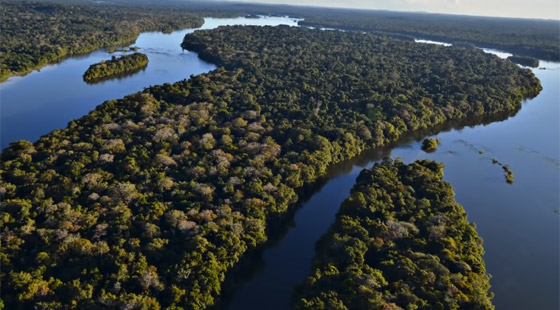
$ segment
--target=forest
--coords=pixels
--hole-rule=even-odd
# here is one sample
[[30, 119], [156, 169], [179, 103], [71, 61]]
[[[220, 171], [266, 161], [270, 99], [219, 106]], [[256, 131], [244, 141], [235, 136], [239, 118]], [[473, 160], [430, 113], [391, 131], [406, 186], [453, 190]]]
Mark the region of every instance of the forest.
[[427, 138], [423, 140], [421, 148], [424, 151], [428, 153], [431, 153], [436, 151], [440, 141], [439, 140], [438, 138]]
[[539, 60], [531, 57], [517, 56], [513, 55], [515, 56], [509, 56], [507, 59], [515, 63], [525, 66], [529, 67], [536, 68], [539, 66]]
[[61, 4], [42, 2], [3, 0], [0, 4], [0, 25], [2, 42], [0, 49], [0, 82], [12, 75], [20, 75], [42, 67], [49, 63], [59, 61], [68, 56], [87, 53], [99, 48], [121, 45], [126, 45], [134, 42], [140, 32], [152, 30], [167, 31], [174, 29], [192, 27], [200, 27], [203, 23], [203, 19], [188, 12], [184, 9], [149, 8], [100, 4]]
[[100, 63], [92, 64], [86, 71], [83, 76], [84, 82], [93, 83], [103, 80], [136, 72], [145, 68], [148, 64], [148, 58], [145, 54], [136, 52], [136, 53], [125, 55], [119, 57], [113, 56], [111, 60], [105, 61], [101, 61]]
[[460, 44], [473, 44], [480, 47], [500, 49], [521, 56], [528, 56], [551, 61], [560, 61], [560, 20], [542, 20], [488, 17], [437, 14], [355, 10], [324, 10], [326, 11], [308, 16], [299, 24], [304, 26], [325, 27], [350, 30], [365, 31], [388, 35], [394, 34], [409, 36], [409, 39], [415, 38], [428, 39]]
[[268, 223], [281, 220], [295, 203], [304, 186], [313, 184], [329, 165], [355, 156], [364, 150], [385, 145], [414, 130], [433, 127], [455, 120], [517, 112], [523, 99], [537, 95], [542, 87], [531, 71], [477, 50], [412, 43], [369, 34], [284, 27], [236, 27], [194, 32], [185, 38], [183, 46], [218, 64], [219, 69], [172, 84], [154, 86], [121, 99], [104, 102], [86, 116], [70, 122], [66, 128], [52, 131], [35, 142], [16, 141], [0, 153], [0, 222], [2, 299], [6, 309], [115, 309], [208, 309], [218, 303], [224, 279], [244, 254], [266, 243]]
[[313, 272], [297, 290], [293, 309], [298, 310], [336, 310], [397, 309], [437, 310], [450, 309], [494, 309], [491, 300], [489, 277], [486, 273], [483, 258], [482, 240], [478, 237], [474, 225], [469, 223], [465, 211], [455, 200], [453, 187], [443, 180], [443, 166], [435, 161], [421, 160], [407, 165], [398, 160], [387, 160], [360, 173], [349, 197], [344, 201], [333, 225], [318, 243]]
[[212, 1], [134, 0], [114, 0], [110, 2], [77, 0], [28, 1], [16, 0], [5, 0], [0, 2], [0, 23], [2, 43], [0, 47], [0, 83], [12, 75], [22, 75], [69, 56], [91, 52], [95, 49], [133, 43], [141, 31], [161, 31], [167, 33], [180, 28], [196, 28], [203, 24], [203, 17], [230, 17], [260, 14], [282, 16], [286, 15], [306, 18], [299, 25], [363, 31], [410, 41], [415, 37], [447, 41], [462, 46], [476, 46], [501, 49], [518, 55], [556, 61], [560, 61], [560, 22], [556, 21], [514, 19], [399, 12], [338, 9]]

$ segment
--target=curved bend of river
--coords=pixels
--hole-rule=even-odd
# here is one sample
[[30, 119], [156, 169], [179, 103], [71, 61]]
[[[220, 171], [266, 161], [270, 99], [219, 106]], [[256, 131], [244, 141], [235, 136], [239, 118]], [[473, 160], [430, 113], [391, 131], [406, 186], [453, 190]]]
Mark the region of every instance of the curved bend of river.
[[[406, 162], [427, 158], [445, 163], [445, 179], [455, 187], [458, 202], [462, 204], [469, 215], [469, 220], [476, 223], [478, 233], [484, 240], [486, 267], [492, 277], [492, 290], [495, 294], [494, 302], [497, 309], [558, 309], [560, 241], [559, 232], [560, 215], [555, 213], [560, 207], [559, 191], [560, 187], [560, 92], [560, 64], [541, 61], [541, 69], [533, 69], [543, 86], [543, 91], [535, 98], [526, 102], [519, 113], [504, 121], [438, 133], [441, 143], [436, 153], [426, 154], [420, 150], [420, 140], [408, 140], [391, 150], [387, 149], [368, 152], [355, 159], [332, 166], [327, 176], [300, 204], [282, 232], [271, 237], [272, 241], [246, 263], [231, 295], [221, 307], [228, 310], [275, 309], [289, 310], [292, 289], [309, 275], [316, 242], [327, 230], [333, 221], [340, 204], [349, 193], [360, 170], [385, 156], [400, 157]], [[111, 57], [104, 49], [84, 56], [73, 57], [22, 77], [13, 77], [0, 84], [0, 143], [2, 150], [11, 142], [19, 139], [34, 140], [54, 129], [65, 127], [68, 121], [81, 117], [105, 100], [122, 97], [154, 84], [170, 83], [215, 69], [214, 65], [200, 60], [196, 53], [182, 50], [180, 44], [184, 36], [197, 29], [185, 29], [168, 34], [154, 32], [142, 33], [133, 45], [140, 47], [140, 51], [148, 55], [150, 62], [145, 70], [137, 74], [93, 85], [83, 83], [82, 74], [92, 64]], [[201, 29], [210, 29], [223, 25], [297, 25], [297, 20], [278, 17], [266, 17], [258, 19], [235, 18], [231, 19], [207, 18]], [[515, 174], [515, 184], [506, 184], [501, 167], [492, 164], [492, 158], [509, 165]], [[484, 50], [504, 58], [509, 54], [491, 50]]]
[[227, 25], [284, 25], [297, 26], [298, 19], [283, 17], [272, 17], [250, 18], [238, 17], [240, 18], [206, 18], [202, 28], [178, 30], [166, 35], [160, 32], [149, 32], [141, 33], [134, 44], [129, 45], [140, 47], [139, 51], [147, 55], [150, 63], [144, 70], [134, 74], [93, 84], [89, 84], [83, 81], [82, 76], [90, 65], [112, 57], [105, 49], [100, 49], [86, 55], [71, 57], [23, 76], [15, 76], [0, 84], [0, 149], [4, 149], [11, 142], [21, 139], [35, 141], [41, 136], [55, 129], [66, 127], [67, 123], [84, 115], [106, 100], [118, 98], [140, 91], [149, 86], [176, 82], [189, 77], [214, 70], [217, 66], [199, 59], [197, 53], [183, 50], [180, 45], [185, 35], [200, 29], [211, 29]]
[[[529, 309], [560, 309], [559, 301], [560, 215], [556, 213], [560, 207], [560, 108], [560, 64], [541, 61], [541, 69], [532, 70], [541, 81], [544, 90], [535, 98], [526, 101], [520, 111], [514, 116], [498, 122], [456, 129], [445, 129], [436, 136], [441, 140], [438, 150], [430, 154], [421, 151], [421, 136], [404, 139], [396, 147], [367, 152], [356, 158], [330, 167], [326, 176], [312, 195], [304, 198], [294, 216], [287, 220], [288, 229], [275, 234], [268, 245], [241, 265], [240, 275], [233, 276], [232, 283], [228, 283], [227, 295], [220, 308], [226, 310], [289, 310], [294, 288], [312, 273], [311, 265], [316, 243], [333, 222], [340, 205], [349, 194], [360, 171], [386, 156], [399, 157], [408, 163], [420, 159], [433, 159], [445, 164], [445, 179], [455, 187], [457, 200], [465, 209], [471, 222], [476, 223], [478, 233], [484, 240], [486, 269], [492, 276], [491, 283], [496, 309], [524, 310]], [[492, 163], [493, 158], [510, 165], [516, 177], [513, 184], [506, 184], [502, 168]], [[506, 59], [510, 54], [495, 50], [482, 49]], [[441, 42], [417, 42], [437, 44]]]

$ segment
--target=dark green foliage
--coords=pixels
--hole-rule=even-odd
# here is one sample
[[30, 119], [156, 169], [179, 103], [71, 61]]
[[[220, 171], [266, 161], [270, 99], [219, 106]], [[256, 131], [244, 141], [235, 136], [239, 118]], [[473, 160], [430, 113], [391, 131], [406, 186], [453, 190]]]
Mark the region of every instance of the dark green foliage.
[[504, 172], [504, 176], [506, 181], [508, 184], [512, 184], [514, 180], [514, 174], [512, 170], [510, 169], [509, 165], [501, 163], [495, 158], [493, 158], [491, 163], [501, 166]]
[[67, 56], [90, 52], [98, 48], [132, 43], [141, 31], [198, 27], [203, 24], [203, 19], [193, 15], [182, 9], [155, 9], [128, 7], [106, 4], [57, 4], [45, 2], [17, 1], [8, 0], [0, 2], [0, 25], [2, 40], [0, 47], [0, 82], [15, 74], [24, 74], [41, 67], [49, 63], [58, 61]]
[[84, 81], [92, 83], [118, 76], [131, 73], [136, 72], [144, 68], [148, 65], [148, 57], [142, 53], [133, 53], [135, 54], [124, 55], [118, 58], [114, 56], [108, 61], [103, 61], [99, 63], [90, 65], [90, 66], [86, 71], [83, 76]]
[[521, 65], [535, 68], [539, 66], [539, 60], [531, 57], [517, 56], [509, 56], [508, 59], [509, 60], [513, 62]]
[[330, 164], [355, 156], [365, 149], [381, 146], [416, 128], [430, 128], [448, 120], [518, 111], [524, 98], [539, 93], [540, 83], [530, 71], [482, 52], [410, 43], [367, 35], [283, 27], [229, 27], [189, 34], [184, 44], [226, 67], [176, 83], [151, 87], [140, 93], [105, 102], [84, 117], [69, 123], [66, 129], [53, 131], [35, 143], [17, 141], [2, 152], [0, 168], [0, 221], [2, 298], [7, 309], [27, 308], [130, 309], [205, 309], [217, 302], [225, 275], [247, 250], [265, 243], [267, 222], [280, 219], [297, 199], [296, 190], [315, 181]]
[[439, 139], [438, 139], [427, 138], [423, 140], [422, 145], [422, 150], [428, 153], [430, 153], [435, 152], [439, 144]]
[[[250, 31], [243, 27], [222, 27], [212, 31], [199, 31], [184, 38], [183, 47], [199, 52], [201, 57], [229, 68], [242, 67], [256, 73], [256, 83], [276, 83], [289, 89], [290, 96], [282, 97], [269, 93], [263, 94], [268, 102], [278, 102], [273, 108], [284, 116], [291, 110], [290, 120], [300, 122], [299, 128], [318, 127], [329, 130], [340, 128], [339, 124], [346, 124], [357, 133], [362, 123], [370, 132], [365, 140], [373, 140], [379, 145], [401, 135], [404, 131], [430, 127], [450, 119], [461, 119], [468, 115], [480, 115], [519, 110], [521, 98], [535, 96], [542, 89], [538, 81], [529, 70], [520, 70], [517, 66], [480, 51], [405, 42], [366, 34], [291, 28], [282, 26], [272, 29], [268, 27], [254, 28]], [[295, 100], [301, 100], [306, 109], [292, 107]]]
[[479, 309], [492, 309], [490, 287], [482, 257], [483, 249], [473, 225], [468, 223], [465, 211], [455, 200], [453, 188], [443, 180], [443, 166], [435, 162], [424, 160], [407, 165], [398, 160], [384, 162], [361, 172], [349, 198], [343, 203], [335, 222], [319, 243], [314, 263], [315, 271], [297, 291], [294, 308], [298, 310], [344, 309], [349, 310], [378, 309]]
[[380, 11], [338, 10], [327, 10], [321, 13], [309, 14], [304, 21], [300, 22], [301, 25], [320, 27], [328, 27], [351, 30], [365, 31], [383, 34], [394, 34], [451, 42], [459, 41], [463, 47], [465, 43], [475, 44], [481, 47], [494, 48], [503, 50], [519, 55], [535, 57], [546, 60], [560, 61], [560, 20], [544, 20], [471, 16], [465, 16], [438, 14], [414, 13]]

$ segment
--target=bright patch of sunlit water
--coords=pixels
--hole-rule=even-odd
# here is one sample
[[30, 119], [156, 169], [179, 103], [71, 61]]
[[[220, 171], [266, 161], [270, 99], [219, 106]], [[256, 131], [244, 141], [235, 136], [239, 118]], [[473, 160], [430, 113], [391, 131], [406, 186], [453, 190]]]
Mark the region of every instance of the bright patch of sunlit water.
[[[21, 77], [12, 77], [0, 84], [0, 148], [5, 148], [11, 142], [21, 139], [33, 141], [55, 129], [66, 127], [67, 123], [86, 114], [105, 100], [119, 98], [140, 91], [149, 86], [176, 82], [197, 74], [206, 73], [217, 67], [200, 59], [196, 53], [183, 50], [180, 45], [185, 35], [199, 29], [183, 29], [167, 34], [159, 32], [149, 32], [141, 33], [134, 44], [129, 45], [139, 47], [139, 52], [145, 53], [149, 59], [149, 64], [144, 70], [124, 77], [108, 80], [94, 84], [87, 84], [82, 79], [83, 74], [91, 64], [110, 59], [111, 55], [104, 49], [97, 50], [89, 54], [68, 58], [59, 63], [50, 65]], [[240, 18], [206, 18], [204, 24], [200, 29], [210, 29], [227, 25], [248, 25], [271, 26], [284, 25], [297, 26], [297, 19], [285, 17], [272, 17], [250, 18], [238, 17]]]
[[433, 44], [438, 45], [444, 46], [449, 47], [447, 46], [452, 46], [452, 44], [443, 42], [436, 41], [430, 40], [418, 39], [413, 40], [417, 43]]

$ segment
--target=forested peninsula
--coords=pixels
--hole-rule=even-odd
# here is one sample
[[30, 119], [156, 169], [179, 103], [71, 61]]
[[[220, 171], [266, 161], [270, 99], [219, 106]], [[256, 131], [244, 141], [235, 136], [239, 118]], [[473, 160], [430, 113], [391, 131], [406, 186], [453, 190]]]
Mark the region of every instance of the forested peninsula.
[[525, 66], [536, 68], [539, 66], [539, 60], [531, 57], [515, 56], [509, 56], [507, 59], [515, 63]]
[[411, 131], [460, 119], [516, 113], [524, 98], [535, 96], [542, 87], [532, 72], [481, 51], [406, 42], [368, 34], [283, 27], [224, 27], [209, 31], [199, 31], [185, 37], [184, 46], [217, 63], [222, 68], [175, 83], [156, 86], [118, 100], [106, 101], [87, 115], [69, 123], [67, 128], [53, 131], [35, 142], [17, 141], [1, 152], [0, 175], [0, 221], [2, 298], [6, 309], [30, 308], [57, 309], [68, 307], [84, 309], [117, 308], [140, 309], [208, 309], [218, 301], [225, 277], [243, 255], [266, 242], [268, 223], [281, 220], [296, 200], [304, 185], [312, 185], [328, 166], [359, 154], [362, 150], [382, 146]]
[[361, 172], [349, 198], [343, 203], [334, 223], [327, 234], [320, 240], [314, 262], [314, 271], [302, 286], [297, 289], [294, 310], [416, 309], [420, 310], [447, 309], [494, 309], [491, 300], [489, 278], [485, 270], [482, 243], [475, 230], [474, 225], [469, 223], [465, 211], [455, 200], [453, 187], [443, 180], [443, 166], [437, 162], [422, 160], [407, 165], [398, 160], [387, 160]]
[[83, 76], [84, 82], [93, 83], [119, 76], [132, 73], [141, 70], [147, 66], [149, 61], [147, 55], [139, 52], [119, 57], [113, 56], [111, 60], [101, 62], [96, 64], [92, 64], [86, 71]]
[[68, 56], [90, 52], [99, 48], [133, 43], [140, 32], [152, 30], [168, 31], [171, 29], [200, 27], [205, 21], [182, 8], [151, 8], [113, 5], [105, 3], [91, 4], [61, 4], [42, 2], [3, 0], [0, 4], [0, 25], [2, 40], [0, 51], [0, 82], [12, 75], [20, 75], [42, 67], [47, 64], [58, 61]]

